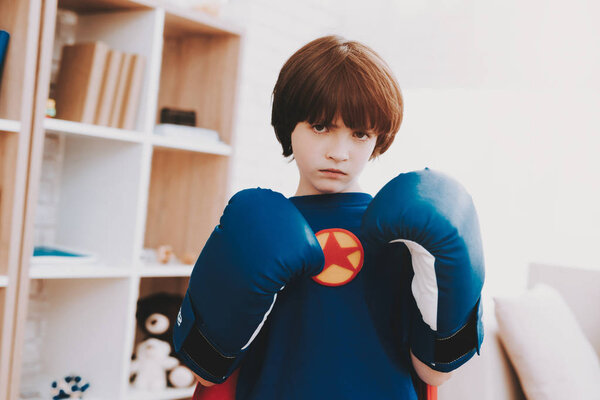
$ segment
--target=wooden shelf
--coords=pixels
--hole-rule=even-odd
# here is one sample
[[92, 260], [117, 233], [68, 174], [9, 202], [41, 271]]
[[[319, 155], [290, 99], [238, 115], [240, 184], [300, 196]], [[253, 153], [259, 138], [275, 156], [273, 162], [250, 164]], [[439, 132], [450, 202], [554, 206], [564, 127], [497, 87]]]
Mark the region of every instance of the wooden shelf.
[[71, 121], [48, 118], [44, 122], [44, 126], [47, 132], [63, 133], [67, 134], [94, 137], [104, 139], [115, 140], [138, 143], [143, 143], [145, 140], [145, 135], [141, 132], [120, 129]]
[[194, 394], [195, 386], [188, 388], [171, 388], [161, 391], [145, 391], [135, 390], [132, 388], [130, 389], [128, 397], [129, 400], [170, 400], [190, 398]]
[[228, 156], [232, 154], [232, 147], [222, 142], [217, 142], [197, 140], [183, 139], [159, 136], [157, 135], [152, 135], [151, 143], [156, 147], [189, 151], [210, 154]]
[[38, 264], [30, 266], [30, 279], [75, 279], [98, 278], [121, 278], [131, 276], [131, 270], [123, 267], [111, 267], [96, 263], [92, 264]]
[[19, 132], [21, 129], [21, 123], [18, 121], [2, 119], [0, 119], [0, 132]]

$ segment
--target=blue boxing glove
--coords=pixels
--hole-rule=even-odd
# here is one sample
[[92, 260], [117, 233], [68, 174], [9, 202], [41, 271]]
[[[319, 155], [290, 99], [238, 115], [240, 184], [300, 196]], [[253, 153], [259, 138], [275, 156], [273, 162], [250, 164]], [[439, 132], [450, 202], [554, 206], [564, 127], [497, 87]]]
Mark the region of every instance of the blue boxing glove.
[[411, 351], [420, 361], [437, 371], [450, 372], [466, 362], [479, 350], [483, 339], [482, 312], [480, 299], [484, 278], [484, 260], [478, 218], [471, 197], [457, 181], [442, 174], [425, 168], [425, 170], [401, 174], [384, 186], [374, 198], [363, 216], [362, 228], [365, 242], [380, 254], [383, 246], [393, 242], [403, 242], [410, 251], [414, 275], [411, 284], [410, 325], [408, 339]]
[[323, 252], [312, 230], [298, 209], [280, 193], [258, 188], [240, 191], [231, 198], [220, 220], [204, 247], [194, 267], [174, 331], [174, 342], [175, 350], [181, 360], [200, 377], [215, 383], [222, 383], [235, 370], [247, 348], [258, 334], [275, 303], [278, 294], [288, 282], [297, 277], [318, 275], [325, 265]]

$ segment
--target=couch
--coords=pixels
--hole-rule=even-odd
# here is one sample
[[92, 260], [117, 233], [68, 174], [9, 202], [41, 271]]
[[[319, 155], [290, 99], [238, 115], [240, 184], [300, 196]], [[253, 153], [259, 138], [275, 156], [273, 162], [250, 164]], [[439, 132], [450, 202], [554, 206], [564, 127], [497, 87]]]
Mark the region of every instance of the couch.
[[[484, 299], [484, 322], [485, 336], [480, 356], [476, 356], [456, 371], [451, 379], [438, 388], [438, 400], [456, 399], [467, 400], [471, 399], [502, 400], [525, 399], [524, 391], [515, 369], [509, 360], [504, 346], [500, 339], [499, 326], [495, 313], [493, 299]], [[531, 264], [528, 271], [527, 290], [539, 283], [547, 284], [557, 290], [564, 300], [596, 354], [600, 356], [600, 269], [595, 270], [538, 264]], [[590, 398], [600, 398], [600, 393], [593, 393]]]

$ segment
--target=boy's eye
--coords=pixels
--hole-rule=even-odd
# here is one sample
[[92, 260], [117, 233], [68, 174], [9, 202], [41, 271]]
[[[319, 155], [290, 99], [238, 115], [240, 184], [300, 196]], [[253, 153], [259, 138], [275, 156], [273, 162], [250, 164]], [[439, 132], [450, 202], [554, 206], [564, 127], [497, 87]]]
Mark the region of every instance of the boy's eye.
[[316, 133], [324, 133], [327, 131], [327, 127], [325, 125], [321, 124], [315, 124], [311, 126]]
[[355, 132], [354, 135], [359, 139], [363, 140], [367, 140], [371, 137], [369, 133], [363, 132], [358, 131], [360, 132]]

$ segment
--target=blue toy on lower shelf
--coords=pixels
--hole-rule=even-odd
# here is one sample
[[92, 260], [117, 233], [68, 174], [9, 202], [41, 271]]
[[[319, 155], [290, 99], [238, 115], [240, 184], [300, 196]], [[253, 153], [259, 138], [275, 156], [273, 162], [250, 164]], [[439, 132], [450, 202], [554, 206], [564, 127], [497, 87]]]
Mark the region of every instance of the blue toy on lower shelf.
[[59, 381], [52, 381], [52, 400], [73, 399], [83, 399], [83, 393], [90, 387], [89, 383], [83, 381], [81, 377], [76, 375], [69, 375]]

